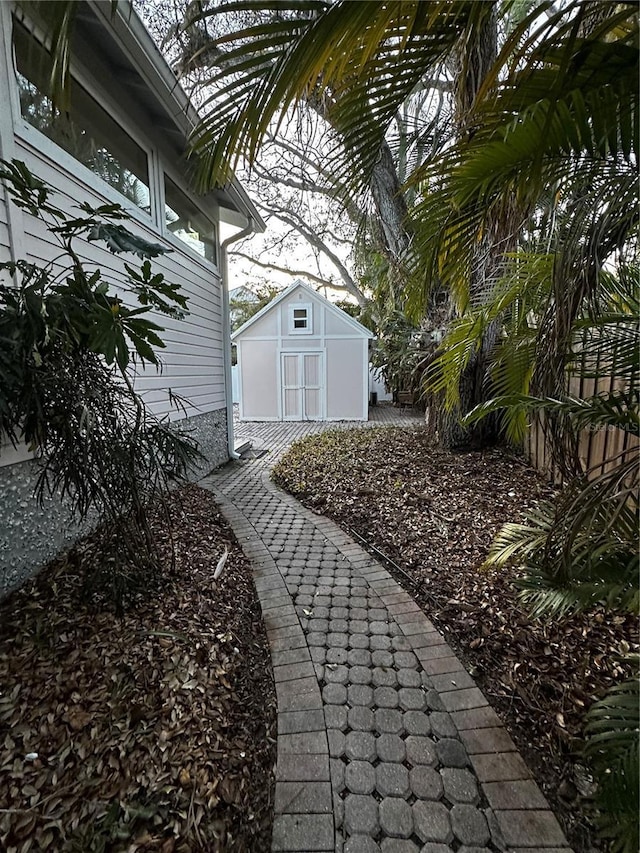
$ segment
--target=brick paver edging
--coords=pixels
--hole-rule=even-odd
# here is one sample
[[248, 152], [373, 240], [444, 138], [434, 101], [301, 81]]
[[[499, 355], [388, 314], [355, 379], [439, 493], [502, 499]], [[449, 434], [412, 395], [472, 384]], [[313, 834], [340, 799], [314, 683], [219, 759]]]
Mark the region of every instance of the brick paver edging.
[[[384, 568], [329, 519], [317, 515], [274, 486], [264, 464], [241, 463], [208, 476], [201, 484], [212, 491], [251, 563], [271, 651], [277, 698], [278, 738], [272, 851], [351, 853], [442, 853], [453, 848], [464, 853], [499, 850], [560, 852], [569, 849], [559, 825], [499, 719], [440, 633]], [[328, 587], [320, 567], [315, 590], [300, 576], [294, 605], [291, 573], [304, 572], [304, 567], [281, 568], [282, 513], [331, 545], [335, 585], [344, 580], [345, 586]], [[324, 601], [328, 591], [339, 594], [346, 589], [356, 596], [368, 589], [370, 619], [362, 628], [356, 620], [328, 619], [342, 609], [302, 603]], [[351, 645], [366, 636], [374, 653]], [[399, 718], [409, 720], [397, 735], [393, 727]], [[367, 634], [339, 634], [348, 627]]]
[[220, 492], [213, 490], [221, 510], [231, 525], [244, 553], [251, 562], [271, 654], [277, 698], [277, 756], [273, 850], [306, 851], [334, 851], [334, 826], [327, 737], [320, 689], [305, 637], [284, 580], [268, 550], [242, 512]]

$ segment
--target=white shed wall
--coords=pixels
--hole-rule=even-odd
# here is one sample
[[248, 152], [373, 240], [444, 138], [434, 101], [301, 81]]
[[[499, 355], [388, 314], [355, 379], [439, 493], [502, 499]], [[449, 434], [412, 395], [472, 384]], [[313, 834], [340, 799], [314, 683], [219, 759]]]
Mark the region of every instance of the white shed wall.
[[363, 340], [336, 339], [327, 342], [327, 419], [367, 419], [368, 380], [363, 370]]
[[279, 393], [279, 358], [277, 341], [244, 340], [238, 344], [238, 362], [240, 366], [240, 414], [242, 418], [257, 420], [275, 420], [280, 418]]
[[354, 332], [353, 328], [346, 320], [341, 317], [337, 316], [331, 311], [325, 311], [325, 335], [329, 337], [332, 336], [346, 336], [350, 338], [354, 337]]
[[274, 337], [278, 335], [277, 316], [274, 311], [273, 313], [269, 313], [258, 319], [252, 327], [251, 337]]
[[291, 337], [282, 339], [282, 349], [291, 351], [304, 350], [317, 350], [320, 348], [324, 348], [325, 339], [318, 336], [307, 336], [293, 338]]

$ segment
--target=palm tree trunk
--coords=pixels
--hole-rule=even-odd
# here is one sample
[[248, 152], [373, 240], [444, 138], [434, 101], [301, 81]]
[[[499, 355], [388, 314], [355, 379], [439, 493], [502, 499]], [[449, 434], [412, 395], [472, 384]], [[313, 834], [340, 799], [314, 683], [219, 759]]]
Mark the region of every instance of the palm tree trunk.
[[[441, 412], [439, 418], [439, 439], [443, 447], [461, 449], [478, 449], [495, 442], [497, 435], [496, 421], [491, 416], [466, 429], [460, 423], [460, 418], [489, 397], [486, 379], [487, 363], [497, 335], [497, 325], [491, 324], [485, 333], [480, 349], [471, 359], [459, 382], [459, 407], [451, 412]], [[473, 111], [477, 95], [485, 77], [497, 57], [497, 18], [493, 2], [488, 14], [486, 6], [474, 32], [475, 39], [460, 46], [454, 83], [456, 118], [459, 137], [469, 139], [474, 136]], [[471, 303], [483, 298], [491, 281], [498, 273], [501, 254], [507, 250], [509, 228], [506, 218], [502, 221], [496, 221], [493, 228], [478, 245], [473, 263], [469, 288]]]

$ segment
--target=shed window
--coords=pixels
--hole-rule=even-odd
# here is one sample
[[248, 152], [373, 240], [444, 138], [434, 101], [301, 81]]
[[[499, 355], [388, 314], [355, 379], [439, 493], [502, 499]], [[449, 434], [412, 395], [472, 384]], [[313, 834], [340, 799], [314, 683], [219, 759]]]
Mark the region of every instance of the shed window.
[[293, 334], [310, 334], [312, 331], [312, 306], [309, 304], [295, 304], [290, 306], [290, 316], [289, 331]]
[[50, 63], [48, 52], [21, 24], [14, 22], [13, 33], [21, 112], [24, 119], [140, 208], [150, 214], [150, 197], [147, 154], [129, 135], [77, 81], [71, 78], [68, 112], [54, 111], [48, 93], [48, 70]]
[[191, 248], [202, 257], [213, 263], [217, 263], [217, 237], [215, 224], [204, 215], [201, 211], [175, 183], [165, 176], [165, 223], [167, 230]]

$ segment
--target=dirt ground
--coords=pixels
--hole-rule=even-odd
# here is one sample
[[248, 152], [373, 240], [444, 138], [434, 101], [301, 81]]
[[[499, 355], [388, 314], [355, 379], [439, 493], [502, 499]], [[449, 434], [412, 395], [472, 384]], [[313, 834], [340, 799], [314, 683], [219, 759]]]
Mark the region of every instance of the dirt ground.
[[[159, 516], [153, 529], [164, 555], [163, 581], [133, 603], [122, 619], [82, 602], [82, 564], [92, 559], [95, 542], [92, 536], [0, 605], [0, 849], [7, 851], [49, 850], [86, 852], [93, 851], [229, 851], [264, 853], [270, 849], [276, 730], [275, 699], [269, 654], [250, 568], [209, 493], [190, 486], [171, 497], [177, 563], [171, 572], [166, 526]], [[221, 578], [213, 582], [213, 571], [225, 548], [231, 552]]]
[[275, 481], [316, 511], [332, 518], [385, 564], [441, 630], [503, 720], [562, 823], [572, 846], [579, 852], [597, 847], [588, 821], [585, 798], [593, 783], [578, 756], [584, 714], [590, 704], [625, 674], [617, 656], [637, 646], [637, 621], [599, 611], [548, 622], [531, 620], [519, 602], [513, 583], [515, 571], [490, 572], [480, 569], [493, 536], [504, 522], [521, 520], [525, 510], [553, 493], [544, 478], [517, 458], [498, 450], [458, 454], [433, 449], [422, 431], [398, 429], [322, 433], [296, 444], [274, 469]]

